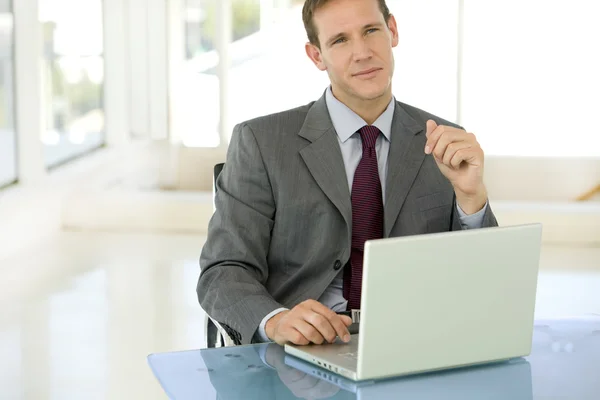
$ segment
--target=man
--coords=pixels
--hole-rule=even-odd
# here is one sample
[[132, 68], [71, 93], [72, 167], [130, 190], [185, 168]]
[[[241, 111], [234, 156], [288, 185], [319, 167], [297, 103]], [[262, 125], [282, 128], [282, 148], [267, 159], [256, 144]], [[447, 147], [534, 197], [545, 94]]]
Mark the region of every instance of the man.
[[303, 18], [309, 40], [305, 52], [320, 70], [327, 71], [331, 84], [320, 99], [303, 107], [241, 123], [234, 129], [224, 169], [217, 183], [216, 211], [210, 223], [208, 237], [200, 259], [201, 273], [197, 289], [200, 304], [211, 317], [222, 323], [236, 342], [243, 344], [260, 341], [302, 344], [331, 342], [339, 337], [347, 341], [350, 318], [336, 313], [359, 307], [362, 272], [362, 252], [365, 241], [371, 239], [494, 226], [497, 222], [489, 206], [483, 178], [484, 155], [474, 135], [447, 121], [395, 100], [391, 88], [394, 63], [392, 48], [399, 44], [397, 25], [383, 0], [306, 0], [303, 11]]

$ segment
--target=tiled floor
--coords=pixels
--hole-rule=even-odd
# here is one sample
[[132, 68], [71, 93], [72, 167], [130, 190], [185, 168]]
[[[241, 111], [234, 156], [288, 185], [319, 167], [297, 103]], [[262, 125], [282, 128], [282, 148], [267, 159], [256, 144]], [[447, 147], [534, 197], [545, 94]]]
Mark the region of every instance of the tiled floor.
[[[199, 270], [197, 261], [204, 238], [195, 236], [173, 235], [140, 235], [93, 233], [63, 233], [10, 259], [0, 261], [0, 399], [166, 399], [147, 366], [146, 357], [149, 353], [197, 348], [202, 344], [202, 313], [197, 303], [195, 289]], [[538, 316], [565, 315], [600, 312], [600, 248], [573, 248], [545, 247], [543, 251], [536, 312]]]

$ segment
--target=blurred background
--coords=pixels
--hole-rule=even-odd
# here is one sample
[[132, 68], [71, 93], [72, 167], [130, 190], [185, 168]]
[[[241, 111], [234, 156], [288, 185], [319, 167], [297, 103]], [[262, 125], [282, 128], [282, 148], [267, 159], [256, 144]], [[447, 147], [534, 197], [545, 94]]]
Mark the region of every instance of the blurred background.
[[[198, 260], [212, 211], [212, 167], [224, 159], [233, 125], [246, 119], [302, 105], [319, 98], [329, 83], [327, 75], [318, 71], [303, 52], [306, 37], [301, 18], [302, 0], [0, 0], [0, 357], [0, 397], [4, 399], [87, 398], [165, 398], [144, 362], [147, 353], [202, 347], [204, 317], [196, 301], [195, 286], [199, 271]], [[600, 311], [600, 126], [594, 121], [600, 110], [599, 3], [586, 0], [509, 0], [501, 1], [451, 0], [387, 0], [401, 32], [393, 83], [395, 98], [460, 124], [476, 134], [486, 154], [485, 181], [500, 225], [539, 222], [545, 224], [537, 315], [567, 315]]]

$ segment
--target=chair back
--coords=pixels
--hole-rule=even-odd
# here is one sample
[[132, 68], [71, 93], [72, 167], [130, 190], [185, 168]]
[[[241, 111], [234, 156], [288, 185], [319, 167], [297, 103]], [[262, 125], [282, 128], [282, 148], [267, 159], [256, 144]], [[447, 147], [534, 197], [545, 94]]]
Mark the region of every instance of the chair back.
[[225, 164], [226, 163], [219, 163], [214, 166], [213, 177], [214, 178], [213, 183], [214, 193], [216, 194], [217, 189], [216, 188], [216, 184], [218, 176], [219, 176], [222, 171]]

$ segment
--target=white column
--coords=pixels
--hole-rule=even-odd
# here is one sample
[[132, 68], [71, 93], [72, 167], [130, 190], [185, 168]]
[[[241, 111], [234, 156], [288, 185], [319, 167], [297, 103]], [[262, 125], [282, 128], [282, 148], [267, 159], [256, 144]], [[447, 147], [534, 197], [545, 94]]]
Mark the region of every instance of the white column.
[[130, 83], [129, 88], [130, 93], [129, 101], [130, 128], [132, 135], [136, 138], [148, 138], [150, 131], [150, 98], [149, 83], [150, 79], [148, 61], [148, 23], [147, 0], [128, 0], [127, 21], [128, 30], [127, 34], [124, 38], [128, 43], [128, 57], [127, 61], [129, 80]]
[[180, 75], [184, 66], [186, 56], [185, 47], [185, 30], [184, 17], [185, 7], [184, 0], [170, 0], [168, 3], [168, 21], [167, 25], [168, 37], [168, 88], [169, 92], [167, 105], [168, 109], [169, 139], [172, 144], [180, 144], [182, 140], [181, 135], [181, 129], [178, 125], [180, 120], [179, 111], [180, 85], [178, 85]]
[[129, 28], [126, 35], [128, 46], [128, 69], [130, 97], [129, 95], [130, 131], [135, 138], [166, 139], [168, 135], [168, 69], [167, 28], [167, 5], [166, 0], [128, 0], [126, 24]]
[[228, 145], [231, 134], [232, 127], [229, 126], [229, 111], [228, 107], [229, 93], [229, 79], [231, 61], [229, 51], [232, 38], [232, 4], [231, 0], [219, 0], [217, 3], [217, 20], [216, 45], [219, 56], [219, 63], [218, 70], [220, 93], [220, 123], [219, 127], [220, 143], [222, 147]]
[[41, 133], [43, 128], [42, 113], [42, 74], [41, 51], [42, 34], [38, 13], [39, 5], [38, 0], [13, 1], [14, 14], [15, 50], [15, 105], [18, 157], [18, 169], [19, 181], [23, 184], [34, 184], [43, 181], [46, 175], [43, 145], [41, 141]]
[[147, 59], [149, 82], [149, 115], [150, 137], [155, 140], [164, 139], [168, 139], [168, 61], [168, 51], [167, 46], [168, 38], [167, 21], [168, 17], [166, 0], [147, 0], [148, 14], [148, 34], [148, 55]]
[[128, 47], [126, 39], [127, 33], [126, 26], [129, 8], [128, 6], [129, 0], [103, 0], [104, 28], [104, 62], [105, 68], [104, 91], [105, 124], [106, 134], [106, 144], [112, 147], [127, 144], [130, 140], [129, 114], [128, 110], [129, 104], [129, 77], [127, 65], [129, 61], [127, 51]]

